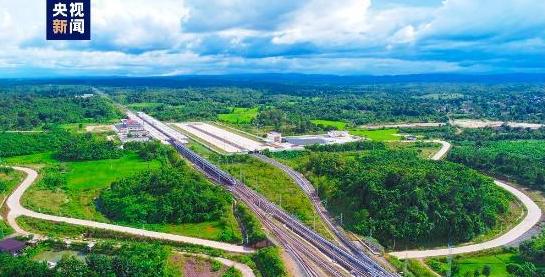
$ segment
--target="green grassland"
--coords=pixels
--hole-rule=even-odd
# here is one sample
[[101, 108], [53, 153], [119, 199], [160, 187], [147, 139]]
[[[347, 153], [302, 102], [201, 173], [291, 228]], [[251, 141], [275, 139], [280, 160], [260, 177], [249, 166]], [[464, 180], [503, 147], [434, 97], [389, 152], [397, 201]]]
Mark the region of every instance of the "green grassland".
[[398, 129], [383, 129], [373, 130], [355, 129], [351, 129], [349, 130], [350, 134], [357, 136], [365, 137], [371, 140], [378, 141], [394, 141], [401, 140], [402, 137], [396, 135], [400, 132], [399, 131]]
[[246, 108], [234, 107], [236, 108], [232, 108], [231, 112], [226, 114], [218, 114], [218, 119], [221, 121], [234, 124], [248, 124], [252, 122], [257, 116], [258, 112], [258, 108], [257, 107], [253, 108]]
[[133, 103], [128, 105], [129, 108], [136, 109], [140, 110], [146, 108], [154, 108], [164, 104], [160, 103], [150, 102], [143, 102], [141, 103]]
[[[517, 251], [510, 252], [503, 250], [493, 250], [484, 252], [457, 256], [453, 259], [452, 263], [458, 265], [459, 271], [452, 276], [466, 276], [469, 274], [473, 275], [476, 270], [482, 272], [482, 270], [487, 264], [491, 269], [490, 277], [498, 277], [513, 276], [507, 272], [506, 266], [509, 264], [524, 264], [524, 260]], [[431, 258], [426, 260], [426, 263], [435, 271], [443, 275], [449, 268], [446, 258]], [[536, 264], [537, 268], [543, 268], [543, 265]]]
[[4, 186], [0, 186], [0, 204], [2, 204], [4, 199], [8, 196], [13, 189], [23, 180], [24, 176], [23, 172], [13, 170], [7, 173], [0, 172], [0, 182], [5, 185]]
[[25, 194], [23, 200], [23, 204], [34, 210], [60, 215], [106, 222], [106, 218], [95, 210], [94, 199], [97, 197], [101, 190], [107, 188], [114, 180], [125, 177], [146, 169], [159, 167], [159, 161], [144, 162], [135, 154], [130, 153], [125, 155], [119, 159], [63, 163], [67, 183], [64, 189], [54, 191], [38, 186], [32, 186]]
[[344, 130], [348, 124], [348, 123], [340, 121], [327, 120], [315, 119], [316, 120], [311, 120], [312, 123], [318, 126], [328, 127], [337, 129], [338, 130]]
[[[6, 159], [8, 163], [13, 164], [32, 165], [37, 169], [47, 166], [59, 166], [63, 168], [67, 183], [64, 188], [53, 190], [43, 187], [38, 184], [31, 186], [23, 196], [23, 205], [33, 210], [56, 215], [72, 217], [102, 222], [111, 223], [104, 215], [97, 211], [95, 204], [95, 200], [103, 189], [108, 188], [113, 181], [149, 169], [159, 168], [161, 164], [158, 160], [147, 161], [141, 160], [135, 153], [128, 153], [118, 159], [60, 163], [54, 159], [52, 153], [42, 153], [32, 155], [13, 157]], [[217, 240], [225, 227], [218, 221], [200, 223], [176, 224], [147, 224], [133, 227], [143, 228], [156, 231], [166, 232], [208, 239]], [[233, 214], [228, 214], [230, 225], [237, 225]], [[234, 230], [238, 230], [238, 226], [235, 226]]]
[[[9, 194], [24, 178], [24, 174], [21, 172], [13, 170], [5, 173], [0, 172], [0, 212], [2, 209], [2, 205]], [[6, 236], [11, 234], [13, 231], [2, 218], [2, 215], [0, 215], [0, 239]]]

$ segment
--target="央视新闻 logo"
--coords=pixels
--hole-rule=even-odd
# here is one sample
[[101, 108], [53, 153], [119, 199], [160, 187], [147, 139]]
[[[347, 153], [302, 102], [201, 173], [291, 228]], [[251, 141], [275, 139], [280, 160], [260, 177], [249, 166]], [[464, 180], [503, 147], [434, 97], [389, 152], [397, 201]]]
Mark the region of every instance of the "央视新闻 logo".
[[90, 40], [91, 27], [90, 16], [90, 0], [47, 0], [47, 40]]

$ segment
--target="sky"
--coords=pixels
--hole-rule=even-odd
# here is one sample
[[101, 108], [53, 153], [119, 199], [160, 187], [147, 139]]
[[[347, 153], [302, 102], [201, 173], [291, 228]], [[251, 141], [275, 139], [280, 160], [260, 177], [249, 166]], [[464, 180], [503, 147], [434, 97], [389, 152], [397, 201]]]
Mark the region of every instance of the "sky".
[[435, 73], [493, 74], [498, 73], [545, 73], [545, 0], [324, 0], [277, 0], [273, 1], [239, 0], [91, 0], [91, 16], [92, 32], [90, 41], [46, 41], [46, 0], [0, 0], [0, 77], [75, 76], [117, 75], [128, 76], [168, 76], [190, 74], [290, 73], [355, 75], [389, 75]]

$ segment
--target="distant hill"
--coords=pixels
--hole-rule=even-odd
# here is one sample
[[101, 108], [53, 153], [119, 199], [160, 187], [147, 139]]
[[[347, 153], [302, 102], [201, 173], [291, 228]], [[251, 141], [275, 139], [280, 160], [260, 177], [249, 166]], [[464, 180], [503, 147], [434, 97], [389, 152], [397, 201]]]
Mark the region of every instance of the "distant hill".
[[267, 73], [263, 74], [240, 74], [218, 75], [187, 75], [163, 77], [127, 77], [115, 76], [93, 77], [50, 78], [32, 79], [0, 79], [0, 85], [25, 84], [80, 84], [114, 86], [163, 86], [167, 87], [210, 86], [253, 86], [284, 85], [291, 86], [295, 85], [336, 86], [379, 84], [396, 83], [508, 83], [512, 82], [521, 83], [545, 83], [545, 74], [507, 74], [485, 75], [443, 74], [394, 75], [388, 76], [356, 75], [352, 76], [285, 73]]

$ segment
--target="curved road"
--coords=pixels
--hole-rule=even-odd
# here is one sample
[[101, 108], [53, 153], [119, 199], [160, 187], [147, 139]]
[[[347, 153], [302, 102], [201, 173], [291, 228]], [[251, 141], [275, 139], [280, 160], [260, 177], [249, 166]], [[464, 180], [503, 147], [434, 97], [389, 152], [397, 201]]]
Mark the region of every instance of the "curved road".
[[38, 173], [32, 169], [21, 167], [12, 167], [16, 170], [21, 171], [27, 174], [24, 180], [8, 198], [6, 202], [8, 209], [7, 221], [12, 228], [18, 233], [25, 235], [30, 234], [19, 227], [15, 219], [19, 216], [26, 216], [50, 221], [59, 222], [88, 227], [113, 231], [120, 232], [137, 236], [146, 237], [155, 239], [200, 245], [232, 252], [245, 253], [253, 253], [253, 249], [242, 246], [202, 239], [172, 234], [157, 232], [134, 228], [79, 219], [56, 216], [34, 212], [25, 208], [20, 204], [20, 200], [25, 191], [30, 187], [38, 177]]
[[[542, 211], [535, 202], [526, 195], [520, 191], [499, 180], [494, 180], [495, 184], [512, 194], [524, 205], [527, 212], [526, 217], [517, 225], [506, 233], [492, 240], [480, 243], [463, 246], [429, 250], [413, 250], [389, 253], [389, 254], [401, 259], [412, 258], [423, 258], [437, 256], [453, 255], [480, 251], [503, 246], [515, 240], [531, 229], [535, 225], [540, 221], [542, 215]], [[440, 160], [445, 156], [452, 147], [449, 142], [439, 140], [435, 140], [431, 142], [443, 144], [441, 148], [431, 159], [434, 160]]]

